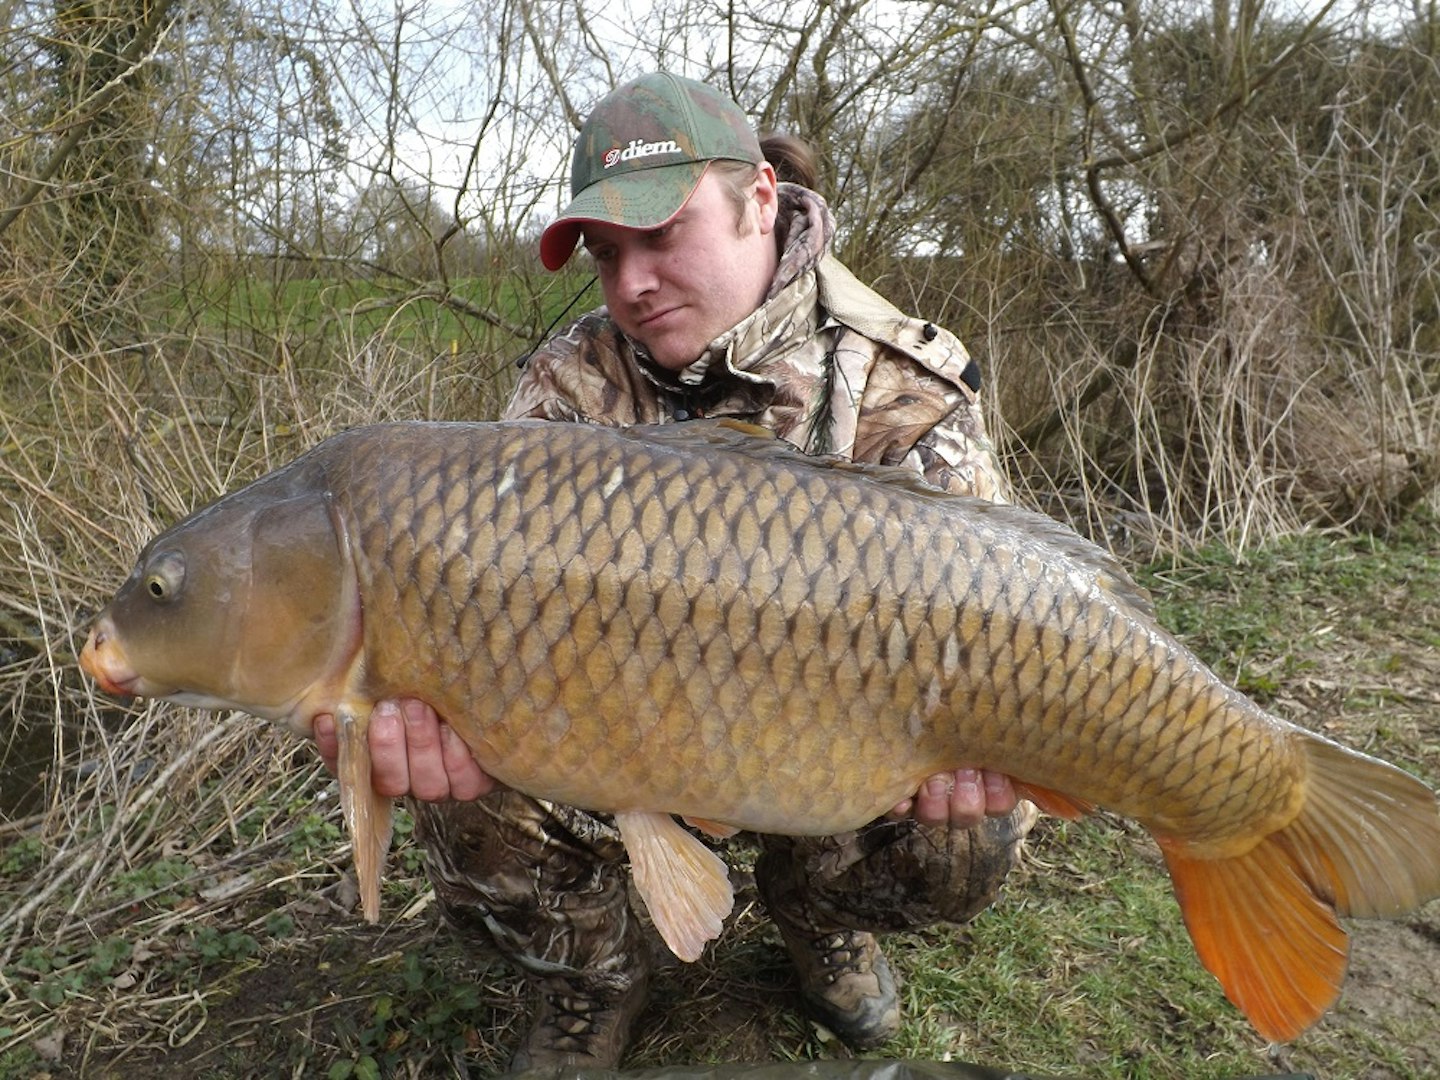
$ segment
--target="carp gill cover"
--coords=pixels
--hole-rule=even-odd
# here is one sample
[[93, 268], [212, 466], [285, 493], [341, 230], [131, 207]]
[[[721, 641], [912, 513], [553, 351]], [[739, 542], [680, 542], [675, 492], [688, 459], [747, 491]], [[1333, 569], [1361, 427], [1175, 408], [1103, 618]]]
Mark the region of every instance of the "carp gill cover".
[[1073, 816], [1096, 804], [1137, 819], [1157, 837], [1199, 957], [1264, 1037], [1289, 1041], [1315, 1021], [1339, 994], [1348, 943], [1337, 917], [1407, 913], [1440, 894], [1440, 807], [1432, 790], [1406, 773], [1269, 715], [1223, 682], [1154, 621], [1147, 598], [1106, 553], [1036, 513], [938, 492], [908, 472], [806, 457], [768, 434], [724, 421], [620, 430], [536, 420], [488, 424], [394, 424], [351, 430], [156, 537], [92, 630], [81, 663], [105, 690], [205, 708], [237, 708], [308, 731], [316, 714], [335, 713], [341, 726], [341, 786], [367, 918], [378, 917], [380, 868], [389, 842], [390, 803], [372, 792], [364, 726], [377, 699], [423, 698], [463, 737], [486, 772], [526, 794], [616, 815], [639, 891], [670, 948], [691, 960], [719, 933], [732, 898], [724, 864], [671, 815], [717, 830], [831, 835], [883, 814], [932, 774], [967, 765], [1007, 773], [1044, 809]]

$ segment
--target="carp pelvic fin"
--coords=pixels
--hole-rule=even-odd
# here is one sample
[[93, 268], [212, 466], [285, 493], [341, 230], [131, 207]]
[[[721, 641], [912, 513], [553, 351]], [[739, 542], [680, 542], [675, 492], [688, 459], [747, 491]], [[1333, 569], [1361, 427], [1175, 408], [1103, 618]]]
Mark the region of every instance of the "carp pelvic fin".
[[1402, 914], [1440, 895], [1440, 802], [1429, 788], [1400, 769], [1305, 732], [1295, 732], [1307, 764], [1305, 804], [1293, 820], [1238, 857], [1204, 858], [1182, 841], [1158, 836], [1184, 917], [1201, 959], [1262, 1036], [1277, 1042], [1292, 1040], [1317, 1020], [1337, 998], [1347, 963], [1347, 937], [1336, 915], [1378, 916]]
[[391, 800], [376, 793], [371, 782], [371, 762], [367, 737], [369, 710], [367, 706], [343, 706], [337, 710], [336, 721], [339, 749], [337, 770], [339, 782], [342, 814], [351, 837], [354, 861], [363, 915], [367, 922], [376, 923], [379, 918], [381, 881], [384, 862], [392, 838], [393, 804]]
[[705, 819], [686, 816], [682, 818], [686, 824], [698, 829], [710, 836], [720, 839], [728, 838], [735, 835], [741, 830], [737, 827]]
[[667, 813], [623, 812], [613, 815], [630, 858], [634, 883], [663, 939], [675, 955], [686, 962], [699, 959], [706, 943], [718, 936], [733, 905], [733, 896], [725, 863]]

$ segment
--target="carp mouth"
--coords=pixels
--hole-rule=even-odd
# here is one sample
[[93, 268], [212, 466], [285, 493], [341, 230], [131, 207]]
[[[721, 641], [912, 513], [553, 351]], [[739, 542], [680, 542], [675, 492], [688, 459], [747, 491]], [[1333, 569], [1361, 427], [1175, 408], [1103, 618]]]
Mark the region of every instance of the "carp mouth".
[[110, 619], [103, 615], [93, 624], [78, 658], [80, 667], [104, 693], [117, 698], [165, 701], [177, 706], [211, 710], [236, 709], [264, 719], [287, 722], [295, 733], [308, 737], [312, 735], [314, 715], [335, 712], [333, 687], [322, 686], [317, 698], [316, 687], [311, 687], [291, 700], [271, 705], [240, 701], [198, 690], [187, 690], [173, 684], [158, 682], [139, 673], [125, 651]]
[[158, 686], [140, 675], [133, 667], [120, 645], [108, 620], [102, 617], [91, 629], [79, 658], [80, 666], [106, 694], [123, 698], [165, 698], [174, 693], [173, 689]]
[[91, 628], [79, 658], [80, 666], [106, 694], [119, 697], [137, 697], [137, 684], [140, 678], [123, 654], [106, 620], [101, 619]]

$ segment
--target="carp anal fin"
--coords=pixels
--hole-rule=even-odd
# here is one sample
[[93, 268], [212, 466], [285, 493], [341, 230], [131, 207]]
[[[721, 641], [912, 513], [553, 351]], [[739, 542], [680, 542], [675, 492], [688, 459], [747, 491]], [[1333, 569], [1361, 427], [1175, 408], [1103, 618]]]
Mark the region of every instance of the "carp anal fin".
[[1032, 802], [1043, 812], [1052, 816], [1068, 820], [1079, 820], [1095, 809], [1093, 804], [1057, 791], [1020, 781], [1011, 779], [1017, 795]]
[[630, 859], [634, 883], [649, 912], [658, 932], [675, 955], [686, 962], [699, 959], [707, 942], [717, 938], [734, 903], [726, 864], [668, 814], [648, 812], [619, 812], [614, 817]]
[[392, 839], [393, 801], [375, 792], [371, 780], [371, 762], [367, 738], [369, 706], [342, 706], [336, 710], [336, 724], [339, 748], [337, 768], [342, 814], [350, 836], [363, 916], [367, 922], [378, 922], [380, 906], [380, 889], [384, 863]]

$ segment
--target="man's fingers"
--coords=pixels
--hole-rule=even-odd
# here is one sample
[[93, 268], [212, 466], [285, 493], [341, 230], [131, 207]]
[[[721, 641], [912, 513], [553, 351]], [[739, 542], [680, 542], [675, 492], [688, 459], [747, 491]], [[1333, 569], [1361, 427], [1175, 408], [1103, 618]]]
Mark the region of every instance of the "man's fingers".
[[317, 750], [325, 767], [332, 775], [336, 773], [338, 765], [338, 736], [336, 723], [332, 714], [319, 714], [313, 719], [312, 734]]
[[949, 798], [948, 820], [951, 827], [972, 827], [979, 824], [986, 815], [986, 789], [981, 780], [981, 774], [978, 770], [964, 769], [954, 772], [954, 784]]
[[413, 699], [401, 701], [409, 770], [409, 793], [422, 801], [441, 801], [453, 796], [441, 734], [441, 725], [437, 715], [426, 703]]
[[[370, 716], [367, 738], [371, 759], [372, 788], [380, 795], [392, 797], [410, 795], [423, 801], [434, 802], [450, 799], [472, 800], [486, 795], [502, 786], [482, 770], [466, 745], [426, 702], [414, 699], [378, 702]], [[320, 756], [332, 775], [336, 770], [338, 758], [338, 729], [333, 715], [316, 715], [312, 732]]]
[[1002, 773], [985, 771], [981, 774], [984, 792], [985, 813], [989, 816], [1004, 816], [1013, 812], [1019, 804], [1019, 799], [1010, 777]]
[[[989, 812], [996, 812], [989, 804], [990, 774], [972, 769], [959, 769], [952, 773], [937, 774], [927, 779], [914, 797], [911, 811], [915, 819], [922, 824], [932, 826], [947, 825], [952, 828], [968, 828], [979, 824]], [[1001, 775], [1005, 788], [1009, 788], [1009, 781]], [[1010, 799], [1014, 798], [1012, 789]]]
[[1020, 801], [1010, 778], [1005, 774], [973, 769], [960, 769], [950, 773], [941, 773], [928, 778], [913, 797], [896, 805], [887, 816], [896, 819], [912, 816], [920, 823], [929, 826], [947, 825], [952, 828], [969, 828], [980, 824], [986, 816], [1004, 816], [1014, 811]]
[[373, 789], [381, 795], [395, 797], [406, 794], [410, 789], [410, 767], [406, 743], [406, 735], [398, 704], [392, 701], [382, 701], [376, 705], [370, 716], [368, 731], [368, 741], [371, 758], [371, 780]]
[[894, 820], [901, 820], [910, 817], [916, 801], [912, 798], [907, 798], [895, 806], [885, 815], [887, 819]]
[[954, 777], [950, 774], [938, 774], [929, 778], [923, 783], [913, 799], [912, 816], [923, 825], [940, 825], [948, 823], [950, 819], [950, 803], [954, 789]]
[[444, 759], [444, 764], [449, 780], [450, 796], [457, 800], [473, 800], [488, 794], [502, 786], [482, 770], [469, 748], [450, 725], [442, 724], [440, 728], [440, 738]]

